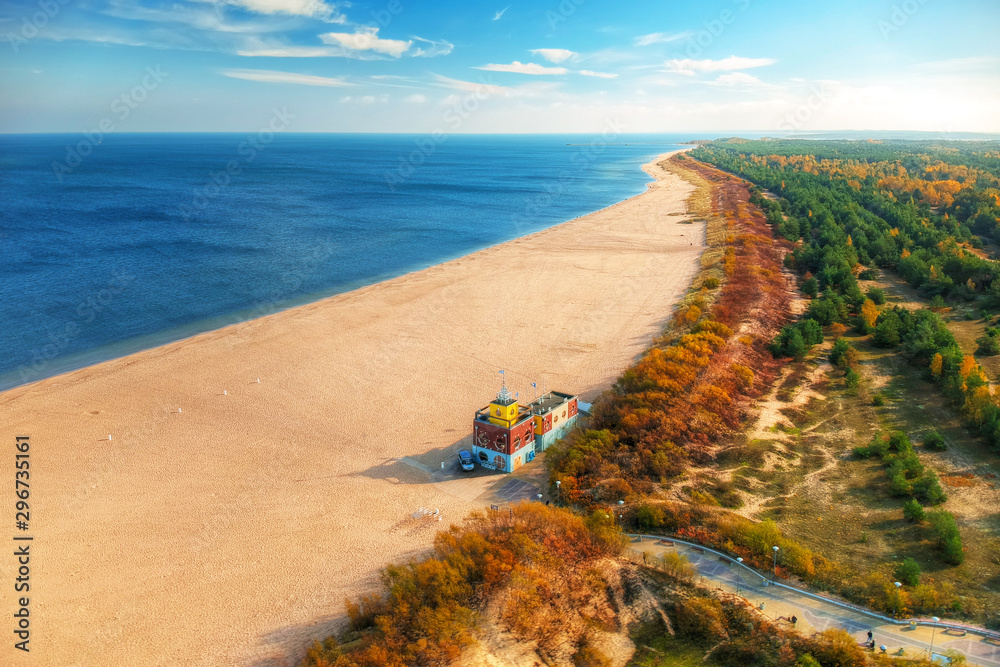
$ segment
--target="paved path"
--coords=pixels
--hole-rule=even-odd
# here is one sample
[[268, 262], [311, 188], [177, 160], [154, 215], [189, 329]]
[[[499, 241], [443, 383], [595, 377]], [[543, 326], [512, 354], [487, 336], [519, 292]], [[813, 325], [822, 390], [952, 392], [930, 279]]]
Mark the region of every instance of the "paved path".
[[1000, 667], [1000, 646], [989, 643], [976, 636], [957, 637], [926, 627], [911, 628], [884, 622], [872, 615], [852, 611], [780, 587], [762, 586], [764, 580], [757, 574], [741, 574], [730, 562], [721, 562], [718, 556], [707, 552], [700, 552], [684, 545], [664, 546], [647, 537], [641, 542], [633, 540], [631, 547], [635, 552], [659, 556], [670, 550], [687, 556], [705, 583], [727, 592], [738, 594], [775, 619], [798, 617], [797, 629], [805, 634], [837, 627], [847, 630], [862, 643], [866, 640], [868, 630], [873, 630], [876, 646], [885, 645], [889, 653], [898, 655], [901, 649], [907, 657], [928, 656], [932, 640], [935, 653], [949, 649], [958, 650], [967, 656], [967, 664], [985, 667]]

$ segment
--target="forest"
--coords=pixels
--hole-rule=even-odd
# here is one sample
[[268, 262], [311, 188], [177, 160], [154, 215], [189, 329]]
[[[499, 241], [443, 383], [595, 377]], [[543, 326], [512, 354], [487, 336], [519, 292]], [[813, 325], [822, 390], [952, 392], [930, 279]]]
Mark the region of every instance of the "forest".
[[[385, 568], [379, 593], [346, 602], [349, 629], [311, 648], [304, 667], [444, 664], [465, 658], [489, 632], [532, 643], [544, 661], [581, 665], [611, 665], [601, 648], [601, 633], [625, 632], [648, 651], [689, 656], [691, 664], [840, 665], [890, 664], [890, 659], [863, 653], [848, 634], [832, 630], [808, 638], [775, 625], [740, 601], [693, 585], [690, 568], [679, 562], [629, 563], [624, 556], [627, 543], [608, 508], [618, 508], [626, 530], [672, 535], [713, 547], [760, 569], [771, 569], [772, 546], [781, 549], [775, 576], [834, 593], [884, 613], [946, 615], [997, 627], [997, 592], [982, 583], [999, 579], [997, 527], [953, 514], [949, 497], [973, 487], [997, 489], [988, 470], [1000, 448], [1000, 400], [984, 360], [1000, 353], [1000, 284], [996, 256], [1000, 243], [1000, 143], [759, 140], [730, 139], [706, 143], [663, 164], [697, 188], [688, 203], [691, 215], [705, 223], [707, 246], [697, 278], [664, 332], [594, 405], [591, 419], [545, 452], [551, 493], [566, 509], [526, 503], [509, 512], [476, 514], [463, 526], [438, 534], [431, 557]], [[794, 477], [785, 464], [792, 462], [815, 475], [833, 467], [843, 480], [861, 479], [853, 514], [831, 503], [829, 513], [807, 498], [796, 505], [789, 490], [806, 489], [809, 475]], [[955, 428], [913, 416], [914, 378], [932, 388], [957, 422]], [[939, 475], [940, 458], [960, 440], [967, 456], [989, 462], [974, 473]], [[825, 529], [804, 528], [794, 511], [801, 505], [812, 522], [827, 517], [858, 534], [849, 544]], [[763, 404], [785, 401], [774, 424], [750, 433]], [[857, 422], [847, 437], [815, 429], [831, 419]], [[975, 323], [977, 349], [955, 335], [964, 321]], [[891, 530], [872, 547], [869, 514]], [[752, 513], [743, 506], [774, 486], [774, 497]], [[650, 601], [658, 613], [628, 616]], [[800, 390], [826, 401], [794, 402]], [[629, 664], [673, 664], [650, 657]]]
[[[1000, 310], [1000, 282], [995, 283], [1000, 265], [984, 251], [1000, 238], [1000, 147], [996, 142], [889, 142], [727, 141], [699, 147], [692, 155], [754, 183], [753, 203], [761, 207], [776, 234], [796, 245], [783, 261], [802, 278], [802, 290], [812, 298], [807, 318], [825, 327], [837, 323], [857, 327], [879, 346], [898, 347], [913, 363], [926, 368], [968, 420], [994, 446], [1000, 445], [1000, 408], [989, 389], [989, 380], [972, 355], [963, 354], [936, 311], [955, 303], [970, 304], [986, 318]], [[913, 313], [901, 308], [879, 309], [885, 295], [862, 293], [857, 282], [876, 268], [894, 272], [930, 298], [930, 308]], [[980, 349], [989, 354], [999, 353], [995, 332], [990, 330]], [[761, 197], [762, 189], [780, 196], [777, 200]], [[780, 352], [789, 353], [786, 339]]]

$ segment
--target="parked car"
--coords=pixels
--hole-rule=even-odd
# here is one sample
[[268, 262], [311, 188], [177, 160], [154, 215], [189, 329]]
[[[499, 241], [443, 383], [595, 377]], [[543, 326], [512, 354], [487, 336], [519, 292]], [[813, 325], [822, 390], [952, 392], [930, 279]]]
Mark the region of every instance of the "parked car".
[[458, 455], [462, 469], [465, 471], [470, 471], [474, 469], [474, 462], [472, 454], [469, 450], [463, 450], [458, 451]]

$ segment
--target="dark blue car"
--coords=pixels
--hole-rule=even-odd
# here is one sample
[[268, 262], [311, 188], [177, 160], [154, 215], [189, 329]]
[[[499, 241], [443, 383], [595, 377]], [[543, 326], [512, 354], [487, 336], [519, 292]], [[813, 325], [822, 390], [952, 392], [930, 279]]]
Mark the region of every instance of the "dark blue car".
[[458, 455], [462, 469], [465, 471], [470, 471], [474, 469], [474, 464], [473, 457], [471, 452], [463, 449], [458, 452]]

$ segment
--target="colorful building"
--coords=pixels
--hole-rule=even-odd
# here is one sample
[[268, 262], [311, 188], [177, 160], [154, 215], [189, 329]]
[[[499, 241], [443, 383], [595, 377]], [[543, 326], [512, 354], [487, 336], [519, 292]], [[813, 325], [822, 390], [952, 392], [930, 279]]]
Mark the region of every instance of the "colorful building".
[[532, 461], [536, 453], [542, 451], [565, 434], [574, 423], [578, 415], [578, 398], [572, 395], [553, 391], [545, 393], [527, 405], [521, 405], [504, 384], [494, 401], [476, 412], [473, 428], [473, 455], [477, 462], [484, 467], [505, 472], [512, 472], [524, 464]]

